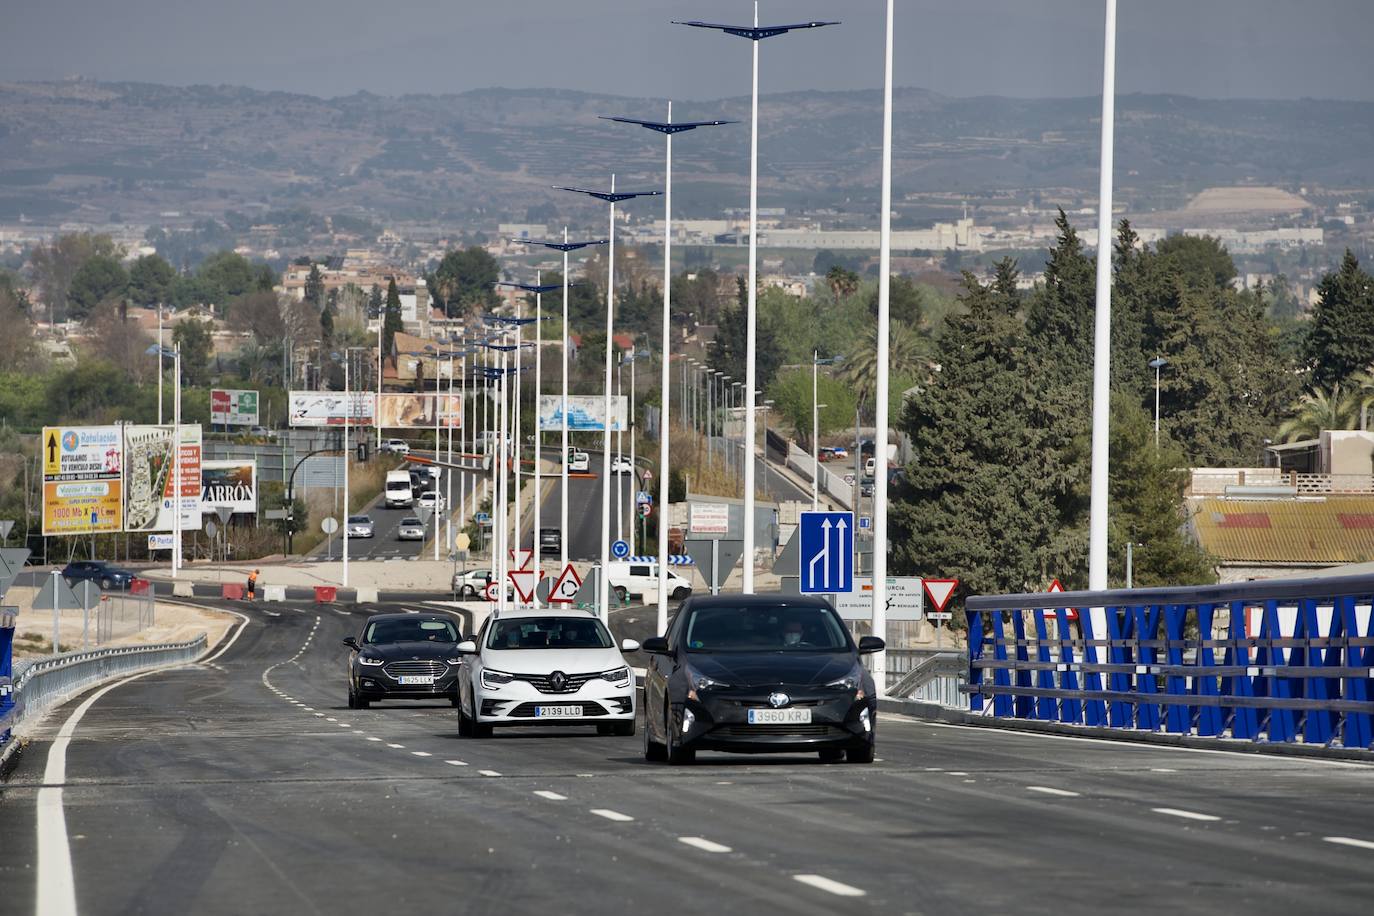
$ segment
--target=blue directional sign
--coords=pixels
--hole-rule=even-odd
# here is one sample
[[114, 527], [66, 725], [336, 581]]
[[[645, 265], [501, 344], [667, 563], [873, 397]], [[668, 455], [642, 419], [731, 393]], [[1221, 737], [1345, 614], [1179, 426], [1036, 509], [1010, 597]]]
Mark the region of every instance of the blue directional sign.
[[630, 555], [630, 546], [625, 540], [616, 540], [611, 546], [611, 554], [617, 559], [624, 559]]
[[803, 512], [800, 516], [799, 536], [800, 540], [800, 593], [846, 593], [853, 590], [853, 551], [854, 517], [852, 513], [840, 512]]

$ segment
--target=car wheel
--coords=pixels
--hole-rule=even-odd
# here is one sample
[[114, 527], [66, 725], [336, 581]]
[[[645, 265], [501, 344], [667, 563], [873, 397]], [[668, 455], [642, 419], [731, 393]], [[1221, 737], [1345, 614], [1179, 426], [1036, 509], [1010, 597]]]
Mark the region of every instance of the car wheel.
[[679, 746], [675, 740], [675, 734], [670, 709], [666, 715], [665, 730], [665, 736], [667, 741], [666, 750], [666, 758], [668, 763], [675, 766], [688, 765], [695, 763], [696, 752], [694, 748], [686, 748]]
[[846, 751], [846, 758], [848, 763], [853, 764], [869, 764], [874, 763], [876, 747], [875, 743], [870, 742], [858, 748], [851, 748]]
[[476, 597], [476, 588], [469, 584], [466, 584], [462, 586], [461, 593], [463, 597]]
[[488, 739], [492, 737], [494, 729], [492, 725], [478, 722], [474, 720], [471, 724], [471, 737], [478, 739]]
[[369, 709], [371, 701], [360, 694], [355, 697], [356, 709]]
[[684, 600], [690, 596], [690, 589], [683, 587], [679, 587], [673, 591], [670, 597], [674, 600]]
[[102, 590], [110, 590], [113, 586], [113, 581], [107, 577], [102, 579], [100, 585]]
[[449, 697], [450, 703], [452, 707], [459, 708], [461, 709], [461, 694], [459, 689], [455, 686]]
[[819, 751], [819, 757], [822, 763], [836, 763], [845, 758], [845, 750], [838, 748], [827, 748]]
[[347, 705], [349, 709], [358, 709], [356, 693], [350, 687], [347, 698]]
[[664, 745], [654, 740], [647, 719], [643, 731], [644, 738], [643, 740], [644, 756], [647, 761], [654, 762], [662, 762], [666, 760], [666, 749]]
[[458, 717], [458, 732], [460, 737], [472, 737], [472, 723], [460, 702]]
[[618, 601], [622, 604], [628, 603], [628, 590], [623, 586], [616, 586], [614, 589], [614, 593]]
[[64, 577], [64, 580], [69, 588], [74, 588], [76, 583], [75, 579], [71, 577]]

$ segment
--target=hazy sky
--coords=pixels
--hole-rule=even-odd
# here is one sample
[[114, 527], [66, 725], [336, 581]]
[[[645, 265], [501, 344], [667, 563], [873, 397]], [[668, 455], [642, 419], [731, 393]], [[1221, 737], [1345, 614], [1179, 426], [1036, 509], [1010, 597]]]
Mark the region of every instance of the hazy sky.
[[[0, 11], [0, 80], [56, 79], [71, 75], [176, 84], [225, 83], [330, 96], [365, 90], [381, 94], [458, 92], [481, 87], [564, 87], [617, 94], [700, 99], [748, 93], [748, 43], [742, 39], [667, 24], [671, 17], [743, 22], [753, 14], [748, 0], [118, 0], [39, 0]], [[1118, 85], [1121, 92], [1167, 92], [1209, 97], [1374, 99], [1374, 0], [1120, 0]], [[1100, 92], [1103, 0], [898, 0], [897, 83], [953, 95], [1090, 96]], [[843, 19], [843, 26], [771, 39], [763, 44], [763, 91], [872, 88], [881, 85], [883, 0], [763, 0], [762, 19], [778, 23], [820, 18]]]

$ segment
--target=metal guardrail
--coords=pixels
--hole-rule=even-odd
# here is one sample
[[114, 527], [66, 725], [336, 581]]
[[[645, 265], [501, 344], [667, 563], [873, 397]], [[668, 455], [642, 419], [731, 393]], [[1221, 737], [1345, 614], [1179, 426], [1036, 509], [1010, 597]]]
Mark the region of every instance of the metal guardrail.
[[946, 651], [889, 649], [887, 653], [887, 695], [893, 698], [912, 699], [954, 708], [962, 707], [967, 700], [961, 689], [967, 682], [968, 665], [963, 653]]
[[0, 747], [10, 739], [11, 730], [27, 719], [38, 717], [67, 697], [97, 682], [113, 677], [172, 664], [189, 662], [199, 657], [205, 649], [206, 637], [202, 635], [192, 642], [115, 647], [56, 655], [14, 665], [10, 697], [14, 704], [8, 711], [0, 712]]
[[1258, 581], [1232, 585], [973, 597], [966, 602], [970, 709], [984, 714], [991, 699], [991, 716], [1264, 742], [1374, 749], [1374, 614], [1374, 575], [1318, 579]]

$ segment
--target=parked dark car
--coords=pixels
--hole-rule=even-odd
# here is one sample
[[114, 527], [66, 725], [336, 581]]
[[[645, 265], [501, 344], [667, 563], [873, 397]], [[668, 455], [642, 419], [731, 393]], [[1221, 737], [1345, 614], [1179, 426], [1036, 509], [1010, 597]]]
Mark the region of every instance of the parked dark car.
[[138, 575], [132, 571], [111, 565], [104, 561], [75, 561], [64, 567], [61, 574], [69, 585], [74, 585], [81, 581], [90, 581], [96, 583], [102, 590], [127, 590]]
[[461, 659], [456, 649], [462, 638], [455, 620], [450, 615], [400, 614], [376, 614], [368, 618], [359, 637], [349, 637], [342, 641], [352, 650], [348, 662], [348, 708], [367, 708], [371, 702], [387, 699], [447, 699], [456, 707], [458, 700], [457, 685]]
[[540, 554], [560, 554], [562, 549], [562, 533], [560, 528], [541, 528], [539, 532], [539, 548]]
[[874, 759], [877, 703], [874, 681], [859, 657], [884, 649], [883, 639], [865, 636], [856, 644], [831, 604], [815, 596], [697, 596], [684, 602], [665, 636], [646, 639], [641, 648], [650, 658], [645, 679], [645, 758], [679, 764], [692, 763], [698, 749], [751, 753], [811, 752], [828, 762], [870, 763]]

